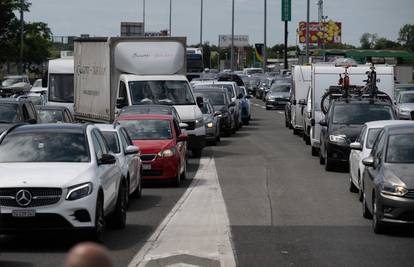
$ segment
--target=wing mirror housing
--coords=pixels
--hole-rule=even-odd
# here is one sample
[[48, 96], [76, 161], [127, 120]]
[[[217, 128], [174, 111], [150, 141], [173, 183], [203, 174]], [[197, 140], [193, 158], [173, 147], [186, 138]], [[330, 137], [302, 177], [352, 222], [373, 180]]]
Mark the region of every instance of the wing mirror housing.
[[243, 94], [240, 93], [237, 98], [240, 99], [244, 98], [243, 97]]
[[370, 167], [374, 167], [375, 161], [373, 157], [374, 156], [370, 156], [362, 160], [362, 162], [365, 166]]
[[350, 144], [350, 148], [353, 150], [355, 150], [362, 151], [362, 147], [361, 143], [357, 142], [354, 142]]
[[203, 97], [199, 96], [196, 97], [196, 102], [199, 108], [202, 108], [204, 106], [204, 102]]
[[297, 103], [296, 99], [295, 101], [294, 99], [292, 102], [293, 105], [296, 105]]
[[323, 120], [319, 121], [319, 125], [324, 127], [328, 126], [327, 122], [324, 118]]
[[310, 122], [311, 126], [315, 126], [315, 119], [311, 119]]
[[221, 117], [222, 113], [219, 111], [215, 111], [214, 114], [215, 118], [217, 115], [217, 117]]
[[188, 141], [188, 135], [185, 133], [181, 133], [177, 139], [177, 141], [182, 142]]
[[126, 106], [125, 102], [125, 98], [121, 97], [119, 98], [117, 98], [116, 103], [116, 107], [119, 109], [121, 109]]
[[101, 158], [99, 159], [98, 160], [98, 165], [109, 165], [114, 164], [116, 163], [116, 159], [115, 156], [114, 156], [110, 154], [103, 154]]
[[134, 146], [127, 146], [125, 150], [125, 155], [138, 154], [140, 152], [138, 147]]
[[235, 102], [231, 102], [229, 105], [229, 107], [233, 107], [237, 104]]

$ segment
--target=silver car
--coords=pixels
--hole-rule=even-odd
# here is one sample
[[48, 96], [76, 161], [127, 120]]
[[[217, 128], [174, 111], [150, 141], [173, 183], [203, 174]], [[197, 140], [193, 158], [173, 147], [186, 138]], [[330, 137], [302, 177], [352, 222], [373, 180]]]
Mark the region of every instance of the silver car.
[[396, 102], [396, 105], [397, 115], [399, 119], [404, 119], [408, 120], [412, 119], [410, 114], [414, 109], [414, 91], [406, 91], [400, 93]]
[[142, 194], [141, 166], [140, 153], [139, 148], [134, 146], [125, 128], [119, 125], [105, 124], [95, 124], [101, 131], [108, 145], [110, 150], [117, 158], [120, 167], [122, 171], [123, 176], [127, 178], [129, 193], [130, 197], [135, 198], [140, 198]]

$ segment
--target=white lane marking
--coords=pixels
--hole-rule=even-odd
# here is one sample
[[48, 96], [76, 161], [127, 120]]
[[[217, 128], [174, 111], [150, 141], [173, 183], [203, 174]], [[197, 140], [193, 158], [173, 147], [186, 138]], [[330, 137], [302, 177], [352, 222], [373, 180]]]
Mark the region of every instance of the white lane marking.
[[198, 171], [189, 187], [183, 195], [146, 243], [129, 264], [129, 267], [145, 266], [149, 261], [179, 255], [185, 254], [219, 261], [221, 266], [236, 266], [235, 260], [231, 243], [231, 236], [230, 225], [226, 208], [220, 185], [218, 179], [214, 158], [201, 158]]
[[259, 106], [263, 109], [266, 109], [266, 107], [264, 106]]
[[260, 105], [255, 103], [252, 105], [259, 107], [260, 107]]
[[284, 113], [283, 111], [277, 111], [277, 113], [281, 114], [285, 114]]

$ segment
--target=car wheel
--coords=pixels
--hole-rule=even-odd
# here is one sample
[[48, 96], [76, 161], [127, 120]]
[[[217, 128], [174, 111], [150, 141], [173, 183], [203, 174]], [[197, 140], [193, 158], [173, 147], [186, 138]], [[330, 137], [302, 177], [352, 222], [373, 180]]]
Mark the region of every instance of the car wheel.
[[371, 219], [372, 217], [372, 216], [367, 206], [365, 194], [363, 191], [362, 207], [362, 213], [363, 217], [367, 219]]
[[193, 157], [196, 158], [200, 158], [202, 153], [202, 149], [193, 149], [192, 152]]
[[385, 233], [384, 232], [385, 228], [384, 224], [380, 221], [378, 213], [378, 205], [377, 200], [375, 196], [373, 196], [373, 204], [372, 208], [373, 212], [372, 219], [372, 225], [374, 233], [379, 234]]
[[295, 129], [294, 127], [293, 132], [294, 135], [299, 135], [300, 134], [300, 130], [299, 129]]
[[[320, 165], [325, 165], [325, 160], [323, 156], [322, 157], [322, 153], [319, 153], [319, 161]], [[312, 148], [313, 150], [313, 147]], [[313, 156], [313, 153], [312, 154]]]
[[182, 175], [178, 174], [173, 178], [173, 186], [176, 187], [180, 187], [181, 183], [181, 176]]
[[[137, 199], [141, 198], [142, 196], [142, 181], [140, 177], [139, 182], [137, 188], [135, 189], [131, 195], [132, 198]], [[139, 172], [142, 173], [142, 171]]]
[[266, 106], [266, 110], [270, 110], [270, 107]]
[[318, 149], [312, 146], [311, 149], [311, 155], [314, 156], [319, 156], [319, 152]]
[[304, 133], [305, 139], [305, 144], [307, 145], [311, 145], [310, 137], [305, 134]]
[[287, 120], [285, 118], [285, 127], [288, 128], [289, 128], [289, 124]]
[[221, 142], [221, 140], [220, 133], [218, 133], [216, 137], [216, 142]]
[[126, 225], [126, 213], [127, 211], [126, 200], [128, 192], [125, 181], [121, 181], [121, 182], [117, 198], [116, 206], [114, 211], [111, 215], [109, 219], [109, 223], [112, 228], [119, 229], [124, 229]]
[[184, 164], [184, 166], [183, 171], [180, 176], [182, 176], [179, 178], [183, 180], [187, 178], [187, 162], [185, 159]]
[[352, 180], [352, 178], [350, 175], [349, 180], [349, 191], [352, 193], [357, 193], [358, 191], [358, 189], [354, 184]]
[[333, 161], [328, 158], [326, 158], [325, 166], [325, 170], [328, 171], [335, 171], [336, 169], [336, 165]]
[[362, 183], [359, 177], [358, 183], [359, 183], [358, 198], [360, 202], [362, 202], [363, 196], [363, 192]]
[[104, 212], [103, 198], [101, 194], [99, 194], [98, 197], [96, 205], [95, 218], [95, 224], [93, 228], [90, 233], [90, 239], [99, 243], [102, 243], [104, 238], [105, 221]]

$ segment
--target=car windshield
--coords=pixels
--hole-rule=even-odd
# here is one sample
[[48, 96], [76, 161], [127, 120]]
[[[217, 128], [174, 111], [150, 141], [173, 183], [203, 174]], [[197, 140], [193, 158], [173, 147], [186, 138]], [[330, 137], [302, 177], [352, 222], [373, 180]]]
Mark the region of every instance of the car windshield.
[[208, 91], [202, 92], [204, 91], [200, 90], [196, 93], [202, 94], [205, 98], [209, 99], [211, 104], [214, 105], [226, 105], [225, 98], [225, 94], [221, 92], [216, 92]]
[[408, 94], [403, 94], [400, 99], [400, 103], [414, 103], [414, 94], [410, 94], [412, 93]]
[[192, 93], [187, 81], [170, 81], [161, 80], [157, 81], [133, 81], [129, 82], [129, 86], [131, 91], [133, 105], [146, 104], [156, 104], [179, 105], [194, 105], [195, 103]]
[[366, 147], [369, 149], [372, 149], [374, 143], [377, 137], [381, 130], [381, 128], [371, 128], [373, 129], [369, 129], [367, 137]]
[[39, 123], [51, 123], [64, 122], [63, 110], [49, 110], [45, 109], [47, 110], [39, 110], [37, 111], [38, 115], [38, 119]]
[[289, 92], [290, 92], [290, 85], [280, 85], [274, 84], [273, 86], [272, 84], [271, 91], [272, 93]]
[[11, 86], [17, 83], [22, 82], [23, 82], [22, 78], [6, 78], [6, 79], [2, 81], [2, 87], [6, 87]]
[[110, 151], [117, 154], [118, 153], [120, 153], [120, 148], [119, 141], [117, 135], [117, 133], [112, 131], [102, 131], [102, 133], [109, 147]]
[[42, 81], [43, 80], [39, 79], [37, 80], [33, 83], [33, 87], [42, 87]]
[[59, 102], [70, 103], [74, 102], [74, 75], [72, 74], [50, 74], [49, 77], [49, 81], [48, 100], [54, 102]]
[[84, 134], [78, 133], [60, 133], [55, 131], [43, 132], [29, 132], [9, 134], [4, 138], [0, 146], [0, 163], [21, 162], [89, 162], [90, 160], [87, 142]]
[[170, 124], [168, 120], [155, 120], [149, 119], [147, 120], [120, 120], [119, 122], [122, 126], [126, 128], [132, 140], [163, 140], [172, 139], [172, 134]]
[[17, 105], [13, 104], [1, 104], [0, 107], [0, 123], [12, 123], [16, 122], [17, 118]]
[[386, 162], [391, 163], [414, 163], [414, 133], [404, 134], [393, 135], [389, 136], [389, 138], [386, 158]]
[[211, 114], [212, 112], [207, 103], [205, 101], [204, 104], [200, 109], [203, 115], [204, 114]]
[[389, 106], [381, 105], [359, 104], [341, 104], [333, 106], [333, 124], [354, 124], [358, 125], [363, 124], [370, 121], [387, 120], [393, 119], [392, 112], [391, 108]]
[[225, 89], [227, 90], [231, 98], [235, 97], [235, 94], [233, 90], [233, 85], [229, 84], [208, 84], [208, 87], [220, 88]]

